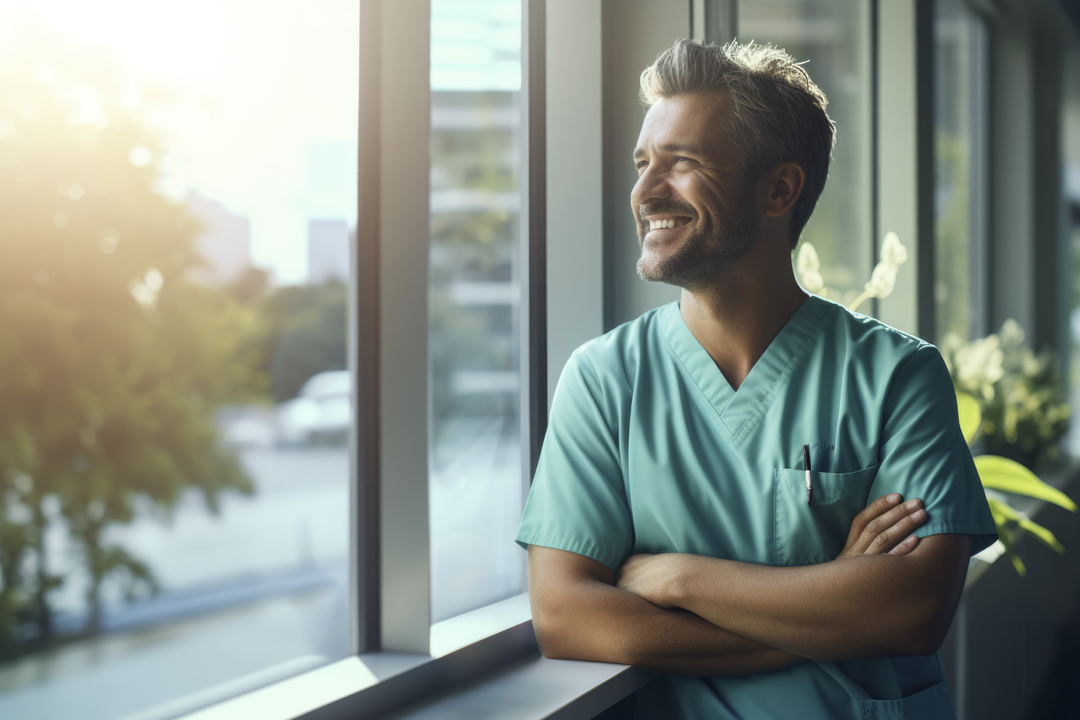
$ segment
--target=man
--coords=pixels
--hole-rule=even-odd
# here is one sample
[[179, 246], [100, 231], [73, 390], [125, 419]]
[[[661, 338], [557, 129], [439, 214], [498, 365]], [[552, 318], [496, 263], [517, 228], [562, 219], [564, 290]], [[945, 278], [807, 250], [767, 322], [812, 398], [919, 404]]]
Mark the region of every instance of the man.
[[530, 591], [538, 643], [548, 657], [627, 663], [665, 673], [637, 694], [638, 718], [950, 718], [954, 716], [937, 652], [955, 612], [970, 555], [993, 542], [996, 531], [960, 428], [949, 374], [935, 347], [801, 290], [792, 273], [791, 252], [824, 187], [834, 134], [824, 95], [788, 54], [775, 48], [733, 44], [720, 49], [680, 40], [641, 75], [642, 98], [649, 107], [633, 158], [640, 176], [630, 199], [640, 230], [640, 277], [682, 287], [681, 302], [658, 308], [579, 348], [566, 365], [554, 397], [547, 436], [517, 540], [529, 549]]

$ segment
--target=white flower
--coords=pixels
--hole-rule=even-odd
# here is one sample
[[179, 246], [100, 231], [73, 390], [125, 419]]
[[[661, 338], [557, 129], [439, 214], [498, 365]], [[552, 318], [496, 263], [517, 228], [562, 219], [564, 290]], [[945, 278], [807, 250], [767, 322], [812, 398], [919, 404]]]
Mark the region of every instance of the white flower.
[[891, 231], [886, 234], [883, 241], [881, 251], [881, 260], [892, 267], [895, 272], [908, 258], [908, 252], [906, 248], [900, 241], [896, 233]]
[[802, 275], [820, 270], [820, 260], [815, 248], [810, 242], [804, 242], [801, 247], [798, 254], [796, 264], [797, 271]]
[[819, 295], [823, 295], [825, 289], [822, 275], [816, 271], [807, 271], [802, 274], [802, 285], [807, 291]]
[[1023, 329], [1015, 319], [1009, 318], [1004, 322], [1000, 333], [1004, 342], [1011, 344], [1019, 344], [1023, 342], [1025, 338], [1025, 334]]
[[820, 261], [816, 250], [810, 242], [804, 242], [800, 248], [796, 261], [796, 268], [801, 278], [802, 286], [809, 292], [820, 295], [825, 295], [825, 288], [823, 278], [820, 272]]
[[865, 291], [870, 297], [883, 298], [887, 297], [894, 289], [896, 278], [896, 271], [895, 267], [883, 260], [877, 264], [872, 273], [871, 278], [865, 285]]

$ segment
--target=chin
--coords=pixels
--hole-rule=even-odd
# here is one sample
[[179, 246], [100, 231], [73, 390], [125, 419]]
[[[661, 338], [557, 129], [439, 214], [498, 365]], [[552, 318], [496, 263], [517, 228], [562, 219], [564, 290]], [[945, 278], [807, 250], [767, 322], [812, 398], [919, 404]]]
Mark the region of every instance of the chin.
[[640, 279], [649, 282], [665, 282], [669, 273], [666, 265], [667, 257], [655, 252], [644, 252], [637, 263], [637, 272]]

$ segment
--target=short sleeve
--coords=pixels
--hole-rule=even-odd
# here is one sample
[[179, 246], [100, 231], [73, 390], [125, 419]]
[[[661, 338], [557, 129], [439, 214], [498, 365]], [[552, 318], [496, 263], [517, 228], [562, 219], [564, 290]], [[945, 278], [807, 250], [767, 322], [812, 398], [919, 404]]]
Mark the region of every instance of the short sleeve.
[[610, 382], [605, 387], [589, 358], [579, 350], [570, 359], [564, 369], [553, 398], [548, 427], [516, 541], [523, 546], [536, 545], [569, 551], [588, 557], [616, 570], [630, 553], [633, 543], [633, 529], [625, 491], [618, 444], [620, 407], [619, 388]]
[[973, 537], [972, 554], [985, 549], [997, 539], [995, 525], [973, 459], [960, 430], [955, 393], [948, 370], [935, 346], [924, 344], [898, 368], [892, 379], [884, 406], [879, 468], [869, 496], [874, 499], [890, 492], [900, 492], [905, 499], [922, 498], [929, 520], [914, 533], [920, 537], [947, 533], [968, 534]]

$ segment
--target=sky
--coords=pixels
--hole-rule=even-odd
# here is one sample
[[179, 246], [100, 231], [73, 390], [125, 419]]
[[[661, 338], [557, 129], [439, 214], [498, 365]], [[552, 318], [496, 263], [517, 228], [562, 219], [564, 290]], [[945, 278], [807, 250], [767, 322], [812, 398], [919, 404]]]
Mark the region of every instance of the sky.
[[[53, 29], [85, 45], [109, 48], [123, 66], [133, 87], [144, 77], [171, 87], [176, 102], [153, 118], [169, 140], [162, 191], [181, 202], [191, 191], [222, 203], [229, 212], [251, 218], [253, 264], [271, 269], [277, 284], [301, 282], [307, 276], [306, 237], [308, 219], [346, 219], [351, 228], [356, 222], [356, 144], [358, 104], [359, 0], [309, 0], [301, 4], [255, 0], [190, 0], [170, 4], [138, 0], [5, 0], [0, 5], [0, 48], [23, 17], [43, 18]], [[435, 90], [517, 90], [520, 86], [520, 4], [515, 0], [432, 0], [432, 85]]]

